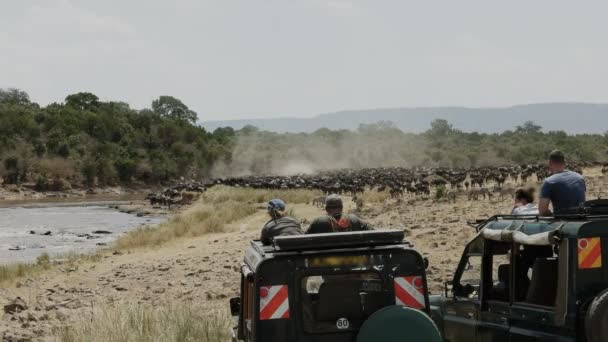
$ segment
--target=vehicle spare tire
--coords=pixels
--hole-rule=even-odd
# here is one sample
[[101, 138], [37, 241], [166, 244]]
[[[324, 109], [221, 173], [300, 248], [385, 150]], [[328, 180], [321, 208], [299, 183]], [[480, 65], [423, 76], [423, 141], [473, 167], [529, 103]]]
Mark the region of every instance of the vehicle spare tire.
[[362, 326], [357, 337], [357, 342], [426, 342], [441, 342], [442, 340], [438, 329], [434, 323], [424, 312], [401, 306], [389, 306], [378, 311], [369, 317], [369, 319]]
[[594, 299], [588, 309], [585, 318], [585, 323], [584, 323], [587, 342], [601, 342], [606, 340], [606, 336], [608, 336], [608, 289], [606, 289], [597, 296]]

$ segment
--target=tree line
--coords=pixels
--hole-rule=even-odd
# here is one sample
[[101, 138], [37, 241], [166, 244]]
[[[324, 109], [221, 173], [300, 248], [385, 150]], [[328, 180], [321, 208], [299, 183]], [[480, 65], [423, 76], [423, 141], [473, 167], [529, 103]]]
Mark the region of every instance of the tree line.
[[177, 98], [170, 96], [160, 96], [145, 109], [133, 109], [126, 102], [102, 101], [94, 94], [85, 92], [68, 95], [63, 102], [41, 106], [31, 100], [26, 92], [16, 89], [0, 89], [0, 183], [9, 184], [30, 183], [40, 190], [64, 190], [70, 187], [165, 184], [182, 178], [195, 179], [241, 174], [294, 173], [319, 169], [395, 166], [429, 166], [470, 167], [491, 165], [535, 163], [544, 160], [548, 152], [556, 147], [564, 150], [571, 159], [579, 161], [608, 161], [608, 135], [589, 134], [571, 135], [561, 131], [544, 132], [540, 126], [532, 122], [498, 133], [463, 132], [454, 128], [446, 120], [435, 120], [426, 132], [416, 134], [403, 132], [390, 122], [362, 125], [355, 131], [320, 129], [311, 133], [280, 133], [261, 131], [251, 125], [237, 130], [228, 127], [209, 132], [197, 124], [198, 114]]
[[161, 96], [151, 103], [151, 108], [136, 110], [123, 102], [104, 102], [92, 93], [84, 92], [68, 95], [62, 103], [53, 103], [43, 107], [31, 101], [27, 93], [16, 89], [0, 89], [0, 177], [5, 184], [34, 183], [40, 189], [62, 190], [67, 187], [147, 183], [156, 184], [168, 182], [183, 177], [198, 179], [208, 174], [215, 160], [227, 158], [231, 152], [230, 145], [235, 134], [233, 129], [219, 129], [211, 133], [196, 124], [197, 114], [180, 100], [170, 96]]

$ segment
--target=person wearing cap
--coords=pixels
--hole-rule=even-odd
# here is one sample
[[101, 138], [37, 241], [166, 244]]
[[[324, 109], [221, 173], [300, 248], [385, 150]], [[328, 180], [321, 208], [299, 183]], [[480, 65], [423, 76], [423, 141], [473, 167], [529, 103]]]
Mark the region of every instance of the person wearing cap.
[[306, 233], [311, 234], [357, 231], [372, 230], [372, 228], [365, 222], [355, 215], [343, 213], [343, 203], [341, 198], [337, 195], [331, 195], [326, 198], [325, 207], [327, 215], [318, 218], [313, 221]]
[[267, 210], [270, 219], [262, 228], [260, 240], [265, 245], [271, 245], [274, 237], [282, 235], [299, 235], [304, 233], [299, 222], [295, 219], [286, 215], [285, 210], [286, 207], [284, 202], [280, 199], [274, 199], [268, 202]]
[[548, 208], [551, 202], [553, 208], [553, 212], [558, 214], [563, 210], [580, 207], [585, 202], [586, 192], [586, 185], [583, 176], [578, 173], [572, 171], [566, 170], [566, 161], [564, 153], [558, 150], [554, 150], [549, 156], [548, 166], [552, 175], [545, 180], [540, 190], [539, 211], [541, 216], [549, 216], [553, 215], [552, 211]]

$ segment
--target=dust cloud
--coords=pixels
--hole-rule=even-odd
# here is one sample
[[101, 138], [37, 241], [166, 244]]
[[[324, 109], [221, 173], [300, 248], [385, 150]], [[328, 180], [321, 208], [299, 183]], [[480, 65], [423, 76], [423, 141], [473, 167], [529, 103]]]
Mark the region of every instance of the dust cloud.
[[332, 131], [323, 129], [311, 134], [282, 134], [267, 132], [257, 132], [250, 134], [238, 135], [231, 157], [215, 164], [212, 170], [213, 177], [222, 177], [252, 175], [279, 175], [310, 174], [322, 170], [353, 168], [401, 166], [408, 167], [429, 164], [428, 156], [423, 153], [427, 143], [419, 135], [407, 134], [396, 128], [375, 124], [365, 126], [356, 131]]

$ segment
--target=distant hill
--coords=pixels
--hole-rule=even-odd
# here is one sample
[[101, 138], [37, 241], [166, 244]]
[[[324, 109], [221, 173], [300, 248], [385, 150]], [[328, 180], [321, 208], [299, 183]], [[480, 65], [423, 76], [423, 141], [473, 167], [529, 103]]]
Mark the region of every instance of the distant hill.
[[250, 124], [264, 130], [279, 132], [311, 132], [324, 127], [331, 129], [356, 129], [360, 124], [375, 123], [379, 121], [392, 121], [402, 130], [408, 132], [419, 132], [427, 130], [430, 126], [430, 122], [439, 118], [448, 120], [456, 128], [464, 131], [495, 132], [501, 132], [531, 120], [542, 126], [545, 131], [554, 130], [561, 130], [571, 133], [603, 133], [608, 131], [608, 104], [574, 103], [542, 103], [499, 108], [434, 107], [414, 108], [396, 108], [342, 111], [333, 113], [323, 114], [310, 118], [288, 118], [210, 121], [202, 122], [203, 127], [212, 131], [219, 127], [229, 126], [238, 129]]

